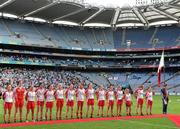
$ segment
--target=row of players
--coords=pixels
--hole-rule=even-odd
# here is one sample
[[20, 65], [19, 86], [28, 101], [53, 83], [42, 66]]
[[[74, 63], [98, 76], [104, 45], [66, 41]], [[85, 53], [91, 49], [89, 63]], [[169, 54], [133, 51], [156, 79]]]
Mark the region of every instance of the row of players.
[[[16, 115], [19, 110], [20, 116], [20, 120], [22, 123], [22, 115], [24, 103], [24, 98], [27, 102], [26, 106], [27, 110], [26, 115], [26, 119], [28, 122], [28, 117], [30, 110], [32, 114], [32, 121], [34, 121], [35, 104], [36, 106], [37, 104], [36, 120], [37, 122], [39, 119], [39, 112], [41, 121], [43, 118], [43, 108], [45, 103], [46, 109], [45, 115], [46, 121], [48, 118], [48, 111], [50, 120], [52, 120], [52, 111], [54, 104], [55, 99], [56, 101], [56, 119], [62, 119], [62, 111], [64, 104], [65, 97], [67, 106], [66, 113], [66, 118], [68, 118], [69, 109], [71, 113], [71, 118], [73, 118], [74, 100], [76, 95], [77, 106], [76, 117], [81, 119], [83, 115], [83, 107], [85, 98], [86, 96], [87, 104], [86, 118], [91, 108], [90, 116], [92, 119], [94, 112], [94, 97], [96, 93], [98, 104], [98, 112], [97, 116], [104, 116], [103, 111], [104, 113], [105, 100], [107, 100], [107, 117], [110, 111], [112, 117], [114, 116], [113, 111], [114, 101], [116, 97], [117, 116], [121, 116], [122, 106], [124, 101], [126, 108], [126, 114], [131, 116], [132, 97], [129, 89], [122, 90], [121, 85], [115, 91], [112, 85], [109, 86], [108, 90], [104, 90], [104, 88], [102, 85], [96, 90], [93, 89], [93, 85], [90, 83], [85, 91], [83, 84], [79, 84], [79, 87], [75, 90], [72, 83], [69, 85], [67, 89], [63, 89], [63, 85], [59, 83], [57, 86], [57, 89], [54, 89], [54, 85], [49, 85], [47, 90], [45, 89], [43, 83], [37, 88], [32, 85], [26, 90], [23, 86], [21, 80], [17, 86], [13, 91], [11, 84], [7, 84], [6, 90], [3, 94], [4, 104], [4, 121], [6, 124], [6, 114], [8, 114], [8, 123], [10, 123], [11, 113], [13, 102], [15, 105], [14, 122], [16, 122]], [[138, 116], [138, 111], [140, 108], [140, 115], [143, 115], [142, 109], [144, 100], [144, 96], [145, 94], [147, 107], [146, 111], [147, 115], [152, 114], [153, 94], [151, 87], [150, 86], [144, 95], [144, 90], [143, 86], [139, 86], [139, 87], [134, 93], [137, 100], [136, 113]], [[35, 103], [37, 101], [36, 105]]]

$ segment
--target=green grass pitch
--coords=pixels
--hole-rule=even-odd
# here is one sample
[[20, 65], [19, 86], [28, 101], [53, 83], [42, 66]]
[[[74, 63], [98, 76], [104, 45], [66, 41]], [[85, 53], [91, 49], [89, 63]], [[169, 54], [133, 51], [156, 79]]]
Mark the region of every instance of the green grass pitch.
[[[38, 127], [40, 129], [107, 129], [111, 128], [118, 129], [177, 129], [177, 128], [174, 123], [173, 123], [166, 118], [152, 118], [154, 119], [136, 120], [120, 120], [114, 121], [116, 120], [111, 121], [107, 121], [82, 123], [75, 123], [51, 125], [39, 125], [35, 126], [19, 127], [12, 127], [10, 128], [19, 129], [24, 129], [22, 128], [30, 129], [34, 129]], [[168, 113], [171, 114], [180, 114], [180, 96], [170, 96], [170, 101], [168, 109]], [[161, 96], [154, 96], [153, 113], [154, 114], [161, 114], [162, 112], [162, 103]], [[0, 123], [3, 123], [3, 102], [4, 101], [0, 100]], [[135, 99], [133, 99], [132, 114], [135, 115], [135, 105], [136, 107]], [[95, 102], [95, 111], [94, 116], [97, 117], [96, 115], [97, 113], [97, 102]], [[65, 116], [66, 106], [64, 106], [63, 113], [63, 119]], [[122, 115], [126, 116], [125, 115], [125, 105], [123, 105], [123, 111]], [[85, 118], [86, 107], [86, 103], [84, 106], [84, 116]], [[26, 109], [24, 105], [24, 110], [23, 115], [25, 119], [25, 117]], [[55, 120], [55, 105], [54, 108], [53, 113], [53, 117]], [[114, 107], [114, 114], [116, 114], [116, 104]], [[74, 112], [74, 117], [75, 115], [76, 109], [76, 105], [75, 103]], [[144, 104], [144, 113], [145, 111], [146, 106]], [[106, 109], [105, 107], [104, 114], [106, 114]], [[12, 114], [12, 118], [13, 120], [13, 116]]]

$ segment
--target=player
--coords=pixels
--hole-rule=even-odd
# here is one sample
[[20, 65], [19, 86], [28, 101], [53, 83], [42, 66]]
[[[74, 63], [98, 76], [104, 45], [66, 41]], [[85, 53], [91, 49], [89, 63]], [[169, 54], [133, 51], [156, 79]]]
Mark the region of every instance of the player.
[[126, 108], [126, 114], [127, 116], [131, 116], [131, 109], [132, 103], [131, 94], [129, 93], [129, 89], [127, 89], [126, 88], [124, 97]]
[[[150, 115], [148, 114], [152, 115], [152, 111], [153, 99], [154, 92], [153, 92], [151, 87], [148, 87], [148, 89], [146, 93], [146, 105], [147, 103], [146, 110], [146, 114], [148, 115]], [[149, 113], [148, 112], [149, 109]]]
[[81, 110], [83, 110], [84, 98], [85, 94], [85, 90], [83, 84], [80, 84], [79, 87], [76, 92], [77, 100], [77, 108], [76, 115], [79, 120], [79, 110], [80, 112], [80, 117], [82, 120], [82, 115], [83, 111]]
[[74, 98], [75, 92], [73, 88], [73, 84], [69, 84], [71, 85], [69, 86], [68, 90], [66, 90], [67, 104], [66, 116], [66, 120], [68, 118], [69, 108], [71, 109], [71, 118], [73, 118], [73, 114], [74, 102]]
[[101, 116], [104, 117], [104, 112], [105, 98], [105, 93], [106, 95], [103, 85], [100, 85], [99, 89], [96, 91], [97, 95], [98, 105], [98, 113], [97, 115], [99, 118], [100, 112], [101, 109]]
[[92, 83], [89, 83], [88, 88], [86, 91], [87, 104], [87, 108], [86, 117], [88, 117], [89, 109], [91, 106], [91, 116], [89, 117], [93, 118], [94, 110], [94, 95], [95, 91], [94, 91]]
[[142, 111], [144, 100], [144, 86], [143, 85], [139, 87], [135, 92], [135, 93], [137, 96], [137, 102], [136, 111], [136, 115], [138, 115], [138, 110], [140, 107], [140, 115], [143, 116], [143, 111]]
[[44, 101], [45, 97], [44, 96], [46, 90], [45, 90], [43, 82], [42, 84], [41, 82], [39, 88], [36, 89], [36, 93], [37, 103], [37, 108], [36, 117], [36, 121], [38, 121], [39, 116], [38, 118], [39, 111], [40, 113], [40, 118], [41, 122], [43, 119], [43, 115]]
[[26, 90], [25, 89], [22, 84], [23, 84], [23, 82], [21, 79], [18, 83], [17, 89], [16, 87], [14, 91], [15, 101], [15, 111], [14, 118], [14, 122], [16, 122], [16, 115], [19, 109], [20, 117], [20, 122], [22, 122], [22, 112], [24, 104], [24, 99]]
[[30, 110], [32, 114], [32, 121], [34, 121], [34, 116], [35, 102], [36, 95], [33, 84], [32, 86], [30, 86], [29, 90], [26, 94], [27, 107], [26, 118], [26, 122], [28, 122], [28, 117]]
[[110, 85], [109, 89], [106, 93], [108, 103], [107, 112], [107, 117], [110, 115], [108, 114], [110, 109], [111, 111], [111, 116], [114, 117], [113, 113], [114, 101], [114, 94], [113, 87], [114, 86]]
[[62, 118], [62, 111], [64, 103], [64, 91], [63, 87], [61, 83], [59, 83], [57, 87], [59, 88], [56, 90], [54, 96], [55, 94], [56, 104], [56, 119], [59, 120], [57, 119], [61, 120]]
[[47, 89], [45, 93], [46, 103], [46, 112], [45, 117], [47, 121], [48, 117], [48, 111], [50, 111], [50, 115], [49, 113], [50, 117], [50, 120], [52, 120], [52, 109], [54, 105], [54, 92], [53, 88], [54, 88], [53, 84], [50, 84], [48, 88], [48, 91]]
[[12, 87], [9, 83], [6, 88], [6, 90], [3, 94], [4, 106], [4, 123], [6, 123], [6, 116], [8, 110], [8, 123], [10, 123], [11, 113], [12, 108], [13, 104], [13, 94]]
[[124, 94], [123, 93], [122, 88], [120, 85], [117, 89], [116, 94], [117, 104], [116, 102], [117, 108], [117, 116], [121, 116], [122, 109], [123, 101]]

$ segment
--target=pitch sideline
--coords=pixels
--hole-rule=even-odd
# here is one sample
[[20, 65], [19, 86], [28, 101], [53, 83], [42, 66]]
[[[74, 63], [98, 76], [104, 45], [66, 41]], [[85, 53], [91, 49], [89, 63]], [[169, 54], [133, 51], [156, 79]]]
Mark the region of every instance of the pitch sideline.
[[30, 122], [15, 123], [5, 124], [0, 124], [0, 128], [19, 127], [17, 126], [31, 126], [40, 125], [53, 124], [57, 124], [72, 123], [89, 122], [99, 121], [103, 121], [118, 120], [125, 120], [142, 119], [159, 118], [169, 118], [169, 120], [170, 120], [176, 124], [176, 126], [180, 128], [180, 115], [153, 115], [151, 116], [127, 116], [117, 117], [113, 117], [97, 118], [92, 118], [76, 119], [60, 120], [46, 121]]

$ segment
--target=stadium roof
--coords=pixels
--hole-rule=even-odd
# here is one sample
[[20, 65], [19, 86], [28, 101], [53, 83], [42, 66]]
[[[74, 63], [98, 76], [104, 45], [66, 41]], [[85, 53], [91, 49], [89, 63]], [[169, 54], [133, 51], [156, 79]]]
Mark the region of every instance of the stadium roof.
[[136, 6], [130, 7], [131, 6], [121, 7], [111, 7], [95, 6], [82, 3], [75, 0], [63, 0], [65, 1], [59, 0], [0, 0], [0, 13], [1, 11], [3, 16], [3, 14], [11, 14], [15, 15], [19, 18], [26, 18], [30, 17], [43, 19], [49, 22], [61, 23], [63, 21], [68, 21], [67, 23], [71, 22], [81, 26], [95, 26], [95, 25], [111, 27], [118, 26], [116, 27], [123, 26], [148, 26], [166, 23], [179, 23], [180, 17], [180, 0], [174, 0], [170, 2], [166, 3], [161, 3], [153, 5], [140, 6]]

